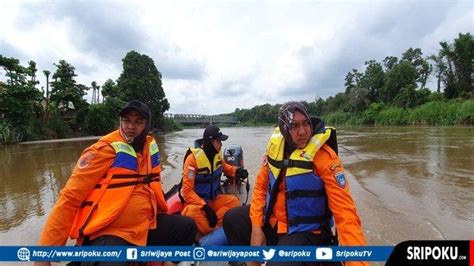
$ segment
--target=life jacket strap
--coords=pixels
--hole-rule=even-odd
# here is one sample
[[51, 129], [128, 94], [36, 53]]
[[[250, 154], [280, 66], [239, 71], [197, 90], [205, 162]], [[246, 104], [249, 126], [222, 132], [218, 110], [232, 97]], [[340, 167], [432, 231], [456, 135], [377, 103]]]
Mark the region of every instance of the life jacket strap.
[[289, 226], [295, 226], [299, 224], [321, 224], [326, 220], [326, 216], [324, 215], [322, 216], [303, 216], [289, 217], [287, 222]]
[[[120, 187], [131, 186], [139, 184], [148, 184], [152, 182], [155, 182], [160, 181], [160, 177], [159, 179], [160, 174], [154, 173], [147, 175], [146, 175], [124, 174], [126, 175], [115, 175], [111, 178], [114, 179], [135, 178], [140, 178], [142, 179], [137, 181], [121, 182], [123, 183], [109, 184], [106, 189], [118, 188]], [[99, 190], [102, 186], [102, 184], [96, 184], [94, 188]]]
[[195, 179], [194, 183], [195, 182], [196, 183], [205, 184], [209, 184], [210, 183], [210, 179], [205, 180], [201, 179]]
[[92, 206], [93, 205], [93, 201], [85, 201], [81, 204], [81, 208], [83, 208], [87, 206]]
[[198, 168], [196, 172], [198, 173], [196, 174], [209, 174], [210, 172], [209, 168], [205, 167], [203, 168]]
[[305, 169], [313, 169], [313, 162], [298, 160], [287, 159], [281, 160], [275, 160], [267, 156], [267, 161], [273, 166], [279, 169], [281, 169], [284, 167], [295, 167]]
[[322, 190], [295, 190], [287, 192], [286, 193], [286, 199], [303, 198], [312, 198], [321, 197], [325, 196], [325, 190], [321, 189]]

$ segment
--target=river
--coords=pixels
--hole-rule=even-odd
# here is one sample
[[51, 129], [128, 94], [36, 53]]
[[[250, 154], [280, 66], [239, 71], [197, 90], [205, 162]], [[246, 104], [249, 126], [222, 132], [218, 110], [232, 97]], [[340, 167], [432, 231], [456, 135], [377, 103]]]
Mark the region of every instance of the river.
[[[474, 239], [474, 128], [470, 127], [340, 127], [338, 131], [339, 153], [346, 171], [357, 207], [369, 245], [393, 245], [407, 239]], [[36, 244], [45, 221], [82, 150], [92, 144], [94, 140], [0, 146], [0, 176], [2, 185], [0, 189], [0, 245], [32, 245]], [[162, 157], [163, 181], [166, 190], [179, 181], [183, 158], [186, 148], [202, 135], [202, 129], [187, 129], [157, 137]], [[231, 137], [223, 145], [238, 144], [243, 147], [245, 166], [251, 174], [251, 184], [261, 165], [267, 141], [272, 131], [271, 127], [249, 127], [245, 128], [222, 128], [223, 132]]]

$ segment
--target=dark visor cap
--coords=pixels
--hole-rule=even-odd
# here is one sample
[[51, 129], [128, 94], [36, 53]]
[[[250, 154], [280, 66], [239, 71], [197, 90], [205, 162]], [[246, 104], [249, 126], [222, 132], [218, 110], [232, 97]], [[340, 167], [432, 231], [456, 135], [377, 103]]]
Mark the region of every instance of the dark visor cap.
[[217, 139], [221, 141], [224, 141], [228, 139], [228, 136], [222, 133], [218, 127], [214, 125], [211, 125], [207, 126], [203, 134], [203, 139], [204, 141], [208, 140]]
[[122, 117], [126, 115], [129, 112], [133, 110], [134, 110], [140, 113], [145, 119], [149, 119], [150, 115], [150, 111], [148, 106], [144, 103], [138, 100], [133, 100], [129, 102], [125, 105], [125, 106], [120, 112], [120, 116]]

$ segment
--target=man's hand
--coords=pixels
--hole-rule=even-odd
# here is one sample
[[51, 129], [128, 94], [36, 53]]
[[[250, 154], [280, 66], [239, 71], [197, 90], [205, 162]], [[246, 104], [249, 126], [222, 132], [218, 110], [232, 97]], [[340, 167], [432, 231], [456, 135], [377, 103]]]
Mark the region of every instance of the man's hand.
[[212, 228], [216, 226], [217, 222], [217, 217], [215, 211], [207, 204], [206, 204], [201, 208], [205, 213], [209, 223], [209, 226]]
[[252, 224], [252, 228], [250, 244], [252, 246], [262, 246], [266, 244], [266, 238], [264, 233], [261, 227], [259, 226], [253, 226]]
[[247, 169], [243, 168], [244, 167], [240, 167], [236, 170], [236, 174], [235, 174], [237, 179], [243, 180], [247, 178], [248, 177], [248, 173]]

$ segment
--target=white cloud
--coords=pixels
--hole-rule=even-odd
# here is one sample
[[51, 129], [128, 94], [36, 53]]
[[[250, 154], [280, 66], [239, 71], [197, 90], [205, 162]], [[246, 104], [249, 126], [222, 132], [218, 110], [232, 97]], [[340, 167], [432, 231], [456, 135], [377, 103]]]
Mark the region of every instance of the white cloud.
[[122, 69], [121, 60], [127, 52], [133, 49], [152, 57], [163, 76], [163, 86], [173, 112], [208, 114], [230, 112], [237, 108], [250, 108], [257, 104], [280, 103], [289, 100], [313, 100], [317, 97], [327, 97], [343, 91], [344, 75], [352, 69], [362, 67], [365, 60], [375, 59], [379, 61], [389, 55], [398, 56], [409, 47], [420, 47], [426, 55], [437, 52], [439, 40], [452, 41], [461, 32], [472, 32], [474, 12], [472, 3], [467, 1], [380, 1], [373, 3], [362, 1], [257, 1], [240, 1], [108, 2], [24, 2], [4, 1], [0, 21], [0, 54], [17, 58], [25, 65], [30, 59], [36, 61], [40, 70], [54, 70], [53, 64], [63, 58], [77, 68], [78, 82], [88, 85], [94, 80], [101, 84], [108, 78], [117, 79]]

